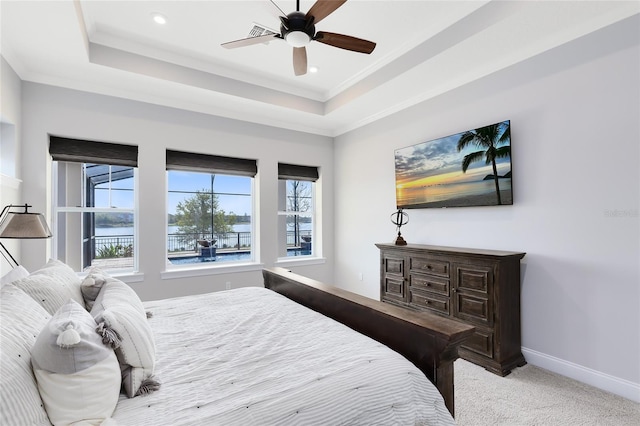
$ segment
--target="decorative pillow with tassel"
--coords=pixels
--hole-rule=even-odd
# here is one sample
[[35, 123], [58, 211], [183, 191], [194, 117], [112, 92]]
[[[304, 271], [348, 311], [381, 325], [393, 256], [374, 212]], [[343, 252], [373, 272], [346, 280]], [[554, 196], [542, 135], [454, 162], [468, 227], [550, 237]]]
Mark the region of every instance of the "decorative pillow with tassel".
[[118, 279], [111, 277], [106, 277], [91, 309], [91, 314], [98, 325], [97, 329], [102, 338], [103, 343], [111, 346], [115, 351], [122, 370], [122, 385], [129, 398], [150, 393], [158, 389], [160, 384], [153, 375], [155, 366], [155, 341], [142, 303], [133, 289]]
[[113, 424], [111, 417], [117, 404], [121, 387], [121, 375], [119, 363], [113, 350], [101, 342], [102, 338], [96, 331], [97, 325], [87, 310], [73, 299], [58, 310], [39, 334], [31, 352], [31, 361], [41, 397], [50, 420], [55, 425], [66, 425], [79, 423], [85, 425], [102, 425]]
[[81, 291], [85, 304], [86, 309], [90, 312], [93, 307], [93, 305], [100, 291], [109, 278], [112, 278], [108, 274], [98, 268], [92, 267], [89, 272], [83, 280], [81, 284]]

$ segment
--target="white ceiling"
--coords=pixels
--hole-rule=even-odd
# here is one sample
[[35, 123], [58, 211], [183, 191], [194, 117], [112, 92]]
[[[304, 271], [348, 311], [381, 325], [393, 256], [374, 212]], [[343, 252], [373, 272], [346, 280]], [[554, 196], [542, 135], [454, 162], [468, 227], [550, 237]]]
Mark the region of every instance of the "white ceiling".
[[[23, 80], [115, 96], [329, 136], [338, 135], [482, 77], [640, 12], [639, 1], [456, 1], [380, 1], [350, 0], [316, 26], [316, 30], [346, 34], [378, 43], [372, 55], [356, 53], [313, 42], [307, 48], [309, 65], [318, 66], [319, 72], [295, 77], [292, 65], [292, 48], [281, 40], [232, 50], [221, 48], [221, 43], [247, 37], [254, 23], [279, 30], [278, 9], [269, 1], [131, 1], [111, 0], [21, 1], [4, 0], [0, 1], [1, 53]], [[296, 9], [295, 0], [276, 0], [277, 5], [287, 13]], [[154, 12], [164, 13], [169, 22], [162, 27], [151, 20]], [[306, 12], [315, 1], [302, 0], [300, 10]]]

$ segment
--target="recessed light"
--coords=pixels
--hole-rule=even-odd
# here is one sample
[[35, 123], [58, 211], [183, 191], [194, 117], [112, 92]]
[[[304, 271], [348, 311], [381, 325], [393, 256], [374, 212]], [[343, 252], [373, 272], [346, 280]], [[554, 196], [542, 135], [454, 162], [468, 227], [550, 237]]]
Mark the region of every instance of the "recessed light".
[[152, 17], [154, 21], [155, 22], [160, 25], [162, 25], [166, 24], [167, 20], [167, 19], [163, 14], [159, 13], [152, 13]]
[[308, 71], [311, 73], [317, 73], [319, 70], [320, 69], [316, 66], [310, 66]]

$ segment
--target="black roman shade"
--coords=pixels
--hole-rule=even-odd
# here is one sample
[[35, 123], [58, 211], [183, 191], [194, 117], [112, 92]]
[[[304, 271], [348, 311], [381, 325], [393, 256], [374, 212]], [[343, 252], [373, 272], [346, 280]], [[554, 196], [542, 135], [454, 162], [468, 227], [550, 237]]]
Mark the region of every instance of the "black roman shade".
[[255, 160], [195, 153], [167, 150], [166, 153], [166, 166], [167, 170], [177, 170], [234, 175], [253, 177], [257, 174], [257, 161]]
[[306, 166], [294, 165], [290, 164], [278, 163], [278, 178], [285, 180], [295, 180], [310, 181], [314, 182], [318, 180], [319, 176], [318, 167]]
[[49, 152], [54, 161], [61, 161], [100, 164], [107, 164], [133, 167], [137, 167], [138, 155], [138, 147], [134, 145], [130, 145], [74, 139], [55, 136], [50, 136]]

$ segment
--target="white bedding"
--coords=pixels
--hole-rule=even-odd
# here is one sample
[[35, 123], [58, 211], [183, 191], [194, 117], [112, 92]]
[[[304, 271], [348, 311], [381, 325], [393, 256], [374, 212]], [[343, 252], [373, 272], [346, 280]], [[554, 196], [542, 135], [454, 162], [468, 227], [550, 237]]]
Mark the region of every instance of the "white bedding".
[[113, 417], [121, 425], [419, 425], [448, 425], [454, 423], [438, 391], [414, 365], [385, 346], [267, 289], [255, 287], [144, 303], [153, 316], [149, 319], [156, 341], [156, 376], [161, 383], [160, 390], [150, 395], [132, 398], [121, 397]]

